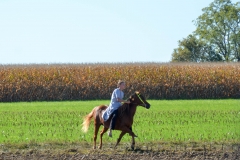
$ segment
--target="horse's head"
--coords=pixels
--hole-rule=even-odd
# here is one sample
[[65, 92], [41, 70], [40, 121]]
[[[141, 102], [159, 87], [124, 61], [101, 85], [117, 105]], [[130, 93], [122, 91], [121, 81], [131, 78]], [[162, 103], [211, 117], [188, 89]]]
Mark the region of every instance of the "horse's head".
[[132, 96], [131, 95], [129, 99], [131, 103], [134, 103], [141, 106], [145, 107], [147, 109], [151, 108], [150, 107], [150, 105], [146, 100], [143, 95], [141, 95], [138, 91], [136, 92]]

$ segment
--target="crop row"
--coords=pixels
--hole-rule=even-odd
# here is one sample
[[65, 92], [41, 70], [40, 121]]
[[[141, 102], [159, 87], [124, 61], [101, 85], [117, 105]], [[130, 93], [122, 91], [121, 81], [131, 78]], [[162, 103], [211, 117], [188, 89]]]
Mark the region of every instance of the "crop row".
[[127, 97], [137, 90], [143, 93], [147, 98], [154, 99], [196, 99], [231, 98], [240, 98], [240, 63], [215, 63], [199, 64], [185, 63], [181, 64], [167, 63], [120, 63], [118, 64], [70, 64], [36, 65], [4, 65], [0, 66], [0, 101], [41, 101], [64, 100], [78, 100], [101, 99], [110, 99], [111, 94], [114, 89], [118, 80], [121, 79], [125, 80], [127, 87], [125, 91], [125, 97]]

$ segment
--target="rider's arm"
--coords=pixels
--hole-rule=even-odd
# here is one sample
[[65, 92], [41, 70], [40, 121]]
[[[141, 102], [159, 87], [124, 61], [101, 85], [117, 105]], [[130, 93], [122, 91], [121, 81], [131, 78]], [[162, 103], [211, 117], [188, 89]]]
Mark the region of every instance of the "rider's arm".
[[126, 103], [130, 103], [130, 101], [123, 100], [119, 98], [117, 98], [118, 103], [119, 102]]

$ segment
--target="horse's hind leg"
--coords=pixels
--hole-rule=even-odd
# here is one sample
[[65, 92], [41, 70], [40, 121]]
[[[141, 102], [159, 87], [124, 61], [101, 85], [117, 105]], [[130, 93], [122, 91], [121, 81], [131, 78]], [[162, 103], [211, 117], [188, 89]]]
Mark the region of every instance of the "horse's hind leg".
[[100, 143], [98, 148], [101, 149], [102, 149], [102, 137], [104, 133], [109, 129], [104, 127], [100, 134]]
[[114, 148], [116, 148], [117, 144], [118, 145], [122, 138], [126, 133], [125, 131], [122, 131], [121, 134], [120, 133], [118, 140], [117, 138], [117, 142]]
[[100, 124], [95, 123], [94, 134], [93, 141], [94, 139], [94, 145], [93, 149], [96, 149], [96, 144], [97, 136], [100, 126]]

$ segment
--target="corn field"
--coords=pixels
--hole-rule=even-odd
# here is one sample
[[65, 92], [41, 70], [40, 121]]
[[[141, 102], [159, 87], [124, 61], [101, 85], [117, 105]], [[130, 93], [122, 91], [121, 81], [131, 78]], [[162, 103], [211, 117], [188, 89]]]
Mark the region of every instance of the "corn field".
[[126, 98], [137, 90], [143, 93], [149, 99], [203, 99], [240, 98], [240, 63], [202, 63], [198, 64], [192, 63], [119, 63], [115, 64], [103, 63], [98, 63], [94, 64], [53, 64], [49, 65], [45, 64], [39, 65], [35, 64], [27, 65], [0, 65], [0, 102], [25, 101], [47, 101], [70, 100], [110, 99], [112, 91], [117, 87], [117, 81], [121, 79], [126, 81], [125, 98]]

